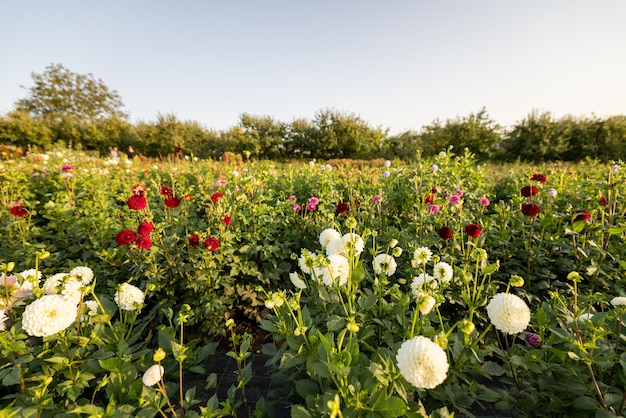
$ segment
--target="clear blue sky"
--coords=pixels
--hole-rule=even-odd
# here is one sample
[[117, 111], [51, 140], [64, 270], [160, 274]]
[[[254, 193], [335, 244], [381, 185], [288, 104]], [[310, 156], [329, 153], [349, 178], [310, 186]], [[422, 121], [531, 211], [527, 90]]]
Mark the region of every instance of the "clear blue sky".
[[156, 115], [173, 113], [181, 120], [196, 120], [206, 127], [221, 131], [237, 124], [242, 113], [271, 116], [286, 123], [296, 118], [312, 119], [317, 111], [328, 108], [360, 116], [372, 126], [388, 128], [392, 134], [423, 127], [436, 119], [444, 120], [462, 117], [485, 107], [492, 119], [506, 127], [525, 118], [532, 110], [549, 111], [556, 117], [626, 114], [626, 0], [528, 0], [524, 1], [450, 0], [436, 1], [400, 0], [310, 0], [235, 0], [209, 1], [111, 0], [101, 1], [67, 0], [0, 1], [0, 114], [6, 114], [32, 83], [31, 72], [41, 73], [50, 63], [59, 63], [75, 73], [91, 74], [119, 93], [133, 122], [156, 120]]

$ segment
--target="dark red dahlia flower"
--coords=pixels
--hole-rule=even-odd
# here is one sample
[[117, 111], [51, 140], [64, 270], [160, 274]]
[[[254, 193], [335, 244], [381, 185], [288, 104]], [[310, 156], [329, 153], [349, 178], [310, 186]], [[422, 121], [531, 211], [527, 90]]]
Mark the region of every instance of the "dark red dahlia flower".
[[433, 195], [427, 195], [424, 200], [425, 204], [432, 204], [435, 200], [435, 196]]
[[220, 192], [216, 192], [211, 196], [211, 200], [213, 204], [216, 204], [223, 196], [224, 195]]
[[336, 206], [336, 214], [338, 215], [347, 213], [349, 210], [349, 208], [347, 204], [343, 202], [339, 202]]
[[525, 197], [529, 197], [534, 196], [538, 193], [538, 190], [536, 186], [525, 186], [521, 188], [521, 195]]
[[547, 182], [547, 178], [543, 175], [539, 173], [535, 173], [531, 178], [531, 180], [540, 182], [540, 183], [544, 184]]
[[177, 197], [173, 196], [169, 196], [164, 200], [164, 204], [168, 207], [171, 208], [175, 208], [179, 206], [180, 205], [180, 201]]
[[533, 217], [537, 216], [540, 212], [540, 206], [534, 203], [524, 203], [526, 204], [522, 204], [521, 210], [524, 215], [527, 216]]
[[205, 248], [212, 252], [217, 250], [219, 247], [219, 241], [216, 239], [218, 238], [210, 237], [205, 240], [204, 244]]
[[198, 234], [196, 233], [194, 233], [189, 237], [188, 242], [189, 240], [189, 245], [193, 247], [198, 247], [200, 244], [200, 238]]
[[138, 231], [137, 231], [140, 236], [146, 236], [150, 234], [154, 229], [154, 225], [150, 222], [146, 221], [142, 221], [138, 227]]
[[136, 241], [136, 244], [139, 249], [142, 249], [149, 250], [152, 244], [152, 240], [148, 237], [150, 236], [144, 235], [146, 236], [139, 236]]
[[446, 240], [447, 240], [453, 237], [454, 235], [449, 227], [445, 226], [444, 226], [437, 231], [440, 238]]
[[24, 217], [28, 215], [26, 208], [20, 205], [15, 206], [10, 208], [10, 213], [14, 216], [18, 218]]
[[603, 196], [602, 195], [599, 199], [599, 203], [603, 206], [607, 206], [608, 203], [606, 198]]
[[585, 210], [577, 210], [576, 212], [577, 214], [575, 218], [574, 217], [574, 222], [582, 221], [586, 221], [590, 219], [590, 213]]
[[120, 246], [123, 246], [128, 245], [134, 242], [137, 238], [136, 234], [134, 231], [130, 230], [122, 230], [116, 235], [115, 239], [116, 243]]
[[133, 195], [127, 200], [127, 204], [130, 209], [133, 210], [140, 210], [144, 209], [147, 205], [147, 201], [145, 197], [141, 195]]
[[478, 238], [483, 230], [476, 224], [472, 224], [465, 226], [464, 230], [466, 234], [466, 235], [470, 236], [474, 238]]
[[232, 224], [232, 219], [229, 215], [225, 214], [225, 216], [224, 214], [222, 220], [224, 224], [224, 225], [229, 226]]
[[172, 189], [166, 186], [162, 186], [160, 189], [160, 194], [163, 196], [172, 196], [173, 194], [173, 193]]
[[137, 184], [131, 188], [131, 191], [134, 196], [145, 196], [146, 192], [146, 188], [145, 185], [141, 184]]

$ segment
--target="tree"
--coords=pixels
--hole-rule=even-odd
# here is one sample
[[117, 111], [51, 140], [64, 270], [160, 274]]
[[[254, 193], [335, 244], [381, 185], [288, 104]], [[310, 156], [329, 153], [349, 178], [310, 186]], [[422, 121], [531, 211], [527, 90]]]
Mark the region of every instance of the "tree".
[[30, 73], [35, 84], [27, 89], [28, 94], [25, 98], [18, 100], [16, 104], [16, 109], [28, 112], [37, 119], [43, 119], [54, 123], [60, 119], [70, 117], [82, 121], [90, 121], [113, 116], [123, 118], [127, 116], [121, 109], [123, 105], [121, 98], [115, 90], [111, 90], [99, 79], [95, 79], [92, 74], [83, 75], [72, 72], [65, 68], [60, 64], [50, 64], [42, 74]]

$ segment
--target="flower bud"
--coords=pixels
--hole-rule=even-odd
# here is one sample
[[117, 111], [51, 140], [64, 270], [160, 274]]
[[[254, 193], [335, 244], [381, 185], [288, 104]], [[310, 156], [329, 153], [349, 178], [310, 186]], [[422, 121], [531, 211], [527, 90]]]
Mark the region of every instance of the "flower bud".
[[464, 319], [460, 327], [461, 330], [464, 334], [469, 335], [475, 330], [475, 325], [470, 320]]
[[396, 239], [392, 239], [389, 244], [390, 249], [391, 248], [395, 248], [398, 243], [398, 240]]
[[524, 280], [521, 276], [517, 275], [512, 275], [509, 284], [513, 287], [520, 287], [524, 285]]
[[524, 332], [527, 343], [533, 347], [537, 348], [541, 346], [542, 342], [540, 336], [537, 334], [531, 332], [525, 331]]
[[580, 274], [574, 270], [567, 275], [567, 279], [570, 280], [577, 282], [581, 281], [580, 280]]
[[393, 247], [392, 254], [395, 258], [396, 256], [396, 258], [401, 256], [402, 252], [403, 251], [401, 247], [395, 247], [394, 249]]
[[346, 327], [348, 331], [349, 331], [352, 333], [356, 333], [358, 332], [360, 328], [358, 324], [353, 320], [355, 319], [350, 319], [348, 322]]
[[348, 217], [345, 222], [345, 226], [350, 229], [352, 229], [356, 228], [357, 224], [356, 219], [353, 217]]
[[162, 361], [166, 356], [166, 355], [165, 351], [161, 348], [158, 348], [155, 352], [153, 356], [153, 361], [158, 362]]
[[235, 323], [234, 319], [230, 318], [226, 321], [225, 325], [226, 327], [227, 328], [231, 330], [235, 327]]

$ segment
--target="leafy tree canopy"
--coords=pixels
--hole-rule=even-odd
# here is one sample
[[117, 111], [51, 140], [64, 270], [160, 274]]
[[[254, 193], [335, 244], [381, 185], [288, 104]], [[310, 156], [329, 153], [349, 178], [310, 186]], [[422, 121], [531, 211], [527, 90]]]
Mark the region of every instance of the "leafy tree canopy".
[[55, 121], [70, 116], [80, 120], [89, 121], [110, 117], [126, 118], [127, 116], [121, 109], [123, 105], [121, 98], [116, 91], [108, 88], [100, 79], [96, 79], [90, 74], [84, 75], [75, 73], [65, 68], [60, 64], [50, 64], [42, 74], [31, 73], [34, 85], [25, 89], [29, 92], [26, 97], [17, 101], [16, 106], [17, 111], [26, 111], [37, 119], [44, 119], [50, 121]]

